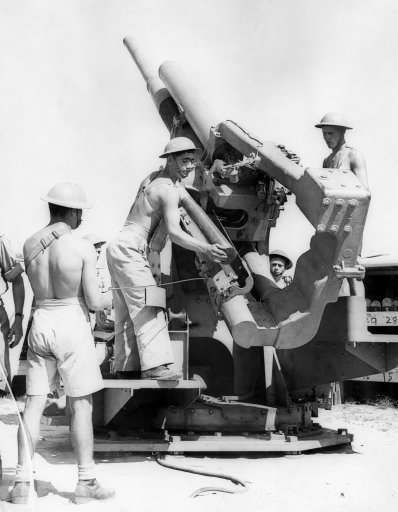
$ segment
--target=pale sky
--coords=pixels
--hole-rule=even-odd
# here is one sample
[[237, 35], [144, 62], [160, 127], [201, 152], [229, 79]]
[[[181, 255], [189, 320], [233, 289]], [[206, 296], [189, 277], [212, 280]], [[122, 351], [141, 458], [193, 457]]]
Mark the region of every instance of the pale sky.
[[[23, 240], [47, 221], [46, 205], [40, 199], [56, 181], [74, 181], [83, 185], [96, 205], [86, 216], [81, 232], [96, 231], [110, 238], [120, 229], [141, 179], [159, 166], [158, 155], [167, 141], [168, 135], [146, 90], [144, 82], [122, 42], [123, 36], [132, 35], [151, 51], [158, 65], [165, 59], [180, 61], [196, 77], [205, 97], [219, 113], [218, 122], [231, 118], [261, 138], [283, 144], [300, 155], [305, 166], [318, 167], [328, 153], [320, 132], [312, 126], [328, 111], [343, 111], [355, 127], [347, 141], [363, 152], [366, 158], [373, 198], [365, 234], [363, 254], [398, 251], [395, 219], [398, 215], [396, 156], [396, 128], [398, 116], [397, 78], [398, 30], [398, 3], [394, 1], [366, 0], [339, 0], [332, 2], [313, 0], [28, 0], [0, 0], [0, 163], [2, 179], [1, 229], [19, 250]], [[272, 238], [272, 248], [286, 249], [295, 257], [307, 246], [311, 233], [292, 204], [286, 209]]]

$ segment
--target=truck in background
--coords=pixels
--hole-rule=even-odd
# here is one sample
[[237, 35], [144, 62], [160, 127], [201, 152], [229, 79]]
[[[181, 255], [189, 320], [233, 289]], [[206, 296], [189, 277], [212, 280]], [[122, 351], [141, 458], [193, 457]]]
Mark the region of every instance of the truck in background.
[[[367, 328], [371, 334], [398, 335], [398, 256], [386, 254], [379, 254], [361, 259], [366, 271], [364, 281], [367, 311]], [[347, 380], [344, 383], [344, 392], [346, 399], [352, 399], [356, 401], [362, 401], [373, 400], [382, 397], [387, 397], [393, 401], [398, 400], [398, 366], [388, 371], [369, 375]]]

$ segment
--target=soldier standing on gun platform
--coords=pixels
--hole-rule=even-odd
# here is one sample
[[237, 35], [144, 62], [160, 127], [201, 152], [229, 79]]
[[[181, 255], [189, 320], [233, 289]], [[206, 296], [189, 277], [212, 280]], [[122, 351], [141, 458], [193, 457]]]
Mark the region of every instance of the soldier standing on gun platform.
[[[323, 116], [322, 120], [314, 127], [322, 129], [324, 139], [327, 145], [332, 151], [330, 155], [323, 160], [323, 168], [351, 170], [357, 177], [364, 187], [369, 190], [366, 164], [363, 155], [357, 150], [346, 144], [345, 137], [345, 131], [353, 128], [348, 124], [341, 114], [330, 112]], [[343, 279], [340, 291], [340, 296], [344, 296], [357, 295], [364, 296], [365, 292], [363, 282], [353, 278]], [[340, 382], [334, 382], [330, 384], [330, 393], [333, 395], [340, 395]]]
[[180, 376], [168, 367], [174, 360], [164, 312], [158, 307], [153, 307], [145, 305], [145, 287], [156, 286], [147, 257], [147, 250], [151, 237], [163, 217], [166, 229], [172, 241], [186, 249], [204, 254], [214, 261], [223, 261], [228, 258], [221, 245], [204, 243], [192, 237], [181, 229], [179, 207], [182, 199], [187, 193], [181, 181], [189, 175], [196, 167], [198, 150], [190, 139], [183, 137], [177, 137], [170, 140], [160, 158], [168, 158], [165, 168], [153, 173], [143, 181], [120, 234], [107, 248], [107, 259], [113, 285], [115, 316], [115, 370], [122, 377], [124, 372], [141, 372], [141, 378], [164, 380], [177, 380]]
[[10, 496], [13, 503], [27, 504], [30, 495], [31, 467], [29, 460], [33, 456], [40, 431], [40, 421], [47, 399], [47, 395], [55, 389], [59, 372], [63, 382], [66, 394], [70, 398], [72, 443], [78, 463], [78, 482], [76, 486], [74, 499], [76, 503], [83, 503], [92, 499], [105, 499], [113, 496], [114, 492], [103, 487], [96, 481], [93, 454], [92, 402], [91, 394], [103, 388], [102, 376], [97, 361], [93, 338], [89, 321], [88, 309], [101, 310], [111, 305], [111, 294], [100, 294], [96, 277], [96, 253], [91, 243], [73, 235], [72, 231], [80, 226], [83, 209], [90, 207], [84, 192], [79, 186], [71, 183], [61, 183], [54, 186], [43, 199], [49, 203], [50, 223], [27, 240], [24, 245], [25, 268], [35, 297], [35, 310], [28, 343], [27, 401], [23, 415], [23, 421], [29, 444], [28, 450], [21, 425], [18, 434], [18, 462], [15, 483]]
[[345, 137], [346, 130], [352, 129], [344, 119], [341, 114], [331, 112], [324, 115], [321, 121], [314, 127], [322, 129], [323, 136], [326, 143], [332, 152], [323, 162], [323, 168], [342, 169], [347, 169], [352, 171], [366, 188], [369, 189], [366, 165], [364, 158], [360, 152], [352, 147], [346, 144]]
[[[333, 151], [323, 162], [323, 168], [340, 169], [345, 169], [350, 170], [354, 173], [365, 188], [369, 190], [366, 164], [363, 155], [357, 150], [346, 144], [345, 135], [346, 130], [352, 129], [341, 114], [330, 112], [323, 116], [322, 120], [314, 127], [322, 129], [323, 136], [326, 144]], [[363, 283], [357, 280], [351, 278], [344, 280], [342, 288], [340, 292], [341, 295], [364, 295]], [[348, 292], [347, 283], [349, 284], [349, 290]]]

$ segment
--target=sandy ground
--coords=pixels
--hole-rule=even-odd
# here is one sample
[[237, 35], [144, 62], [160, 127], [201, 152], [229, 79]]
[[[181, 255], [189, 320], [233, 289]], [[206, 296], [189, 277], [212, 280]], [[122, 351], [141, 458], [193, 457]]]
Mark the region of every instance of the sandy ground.
[[[115, 456], [97, 460], [98, 476], [102, 482], [116, 489], [117, 497], [106, 503], [92, 502], [78, 507], [88, 511], [138, 511], [142, 512], [173, 511], [255, 511], [275, 511], [364, 512], [398, 508], [398, 409], [346, 404], [329, 411], [321, 410], [319, 421], [323, 426], [331, 428], [346, 427], [355, 436], [351, 451], [343, 448], [303, 455], [233, 456], [193, 456], [169, 456], [170, 462], [203, 470], [227, 473], [249, 482], [247, 492], [239, 494], [216, 493], [194, 498], [189, 496], [198, 488], [208, 486], [220, 486], [232, 489], [234, 485], [222, 480], [173, 471], [160, 467], [150, 456]], [[32, 509], [40, 511], [54, 511], [73, 510], [76, 506], [70, 502], [75, 483], [76, 473], [66, 427], [43, 427], [43, 436], [35, 462], [39, 487], [39, 495]], [[16, 434], [17, 424], [14, 405], [11, 400], [3, 399], [0, 403], [0, 448], [3, 464], [3, 479], [0, 486], [0, 498], [4, 500], [12, 483], [16, 458]], [[24, 506], [14, 505], [1, 501], [0, 511], [27, 510]]]

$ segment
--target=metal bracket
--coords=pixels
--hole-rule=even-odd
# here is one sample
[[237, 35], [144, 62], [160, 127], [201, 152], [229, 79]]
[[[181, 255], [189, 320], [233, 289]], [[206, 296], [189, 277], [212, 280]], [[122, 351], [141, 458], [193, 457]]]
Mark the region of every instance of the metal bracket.
[[345, 267], [343, 261], [342, 264], [334, 265], [333, 269], [337, 278], [354, 278], [362, 280], [365, 275], [365, 268], [361, 265], [357, 265], [353, 267]]
[[209, 171], [210, 176], [212, 180], [215, 172], [217, 172], [221, 179], [228, 179], [232, 183], [238, 183], [240, 178], [239, 173], [239, 169], [242, 167], [249, 167], [254, 168], [255, 164], [260, 160], [257, 155], [251, 152], [250, 156], [244, 156], [241, 160], [231, 164], [223, 164], [221, 160], [215, 160], [212, 165]]

